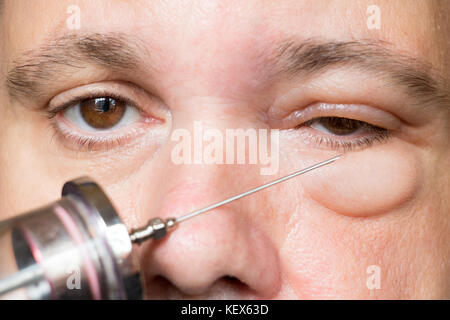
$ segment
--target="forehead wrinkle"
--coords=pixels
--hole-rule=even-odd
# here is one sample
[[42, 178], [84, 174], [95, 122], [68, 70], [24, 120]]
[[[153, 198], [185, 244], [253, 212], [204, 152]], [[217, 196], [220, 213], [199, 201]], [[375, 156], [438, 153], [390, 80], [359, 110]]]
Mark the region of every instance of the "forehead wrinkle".
[[67, 35], [52, 40], [36, 49], [32, 49], [25, 52], [17, 59], [13, 61], [14, 67], [7, 73], [6, 84], [11, 96], [16, 97], [21, 95], [38, 96], [42, 87], [52, 81], [59, 75], [67, 76], [84, 68], [88, 62], [107, 68], [114, 69], [136, 69], [140, 61], [138, 51], [142, 51], [143, 47], [139, 42], [119, 33], [102, 34], [96, 33], [85, 35], [79, 35], [75, 34]]

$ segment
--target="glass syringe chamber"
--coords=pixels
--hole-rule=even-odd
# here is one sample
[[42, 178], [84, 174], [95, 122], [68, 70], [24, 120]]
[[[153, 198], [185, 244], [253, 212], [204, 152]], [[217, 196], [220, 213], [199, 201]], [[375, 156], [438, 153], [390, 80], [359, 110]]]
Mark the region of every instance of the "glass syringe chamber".
[[133, 252], [132, 244], [126, 226], [122, 223], [110, 201], [98, 185], [88, 178], [81, 178], [69, 182], [64, 185], [61, 199], [41, 208], [0, 223], [0, 299], [141, 299], [142, 290], [138, 264]]

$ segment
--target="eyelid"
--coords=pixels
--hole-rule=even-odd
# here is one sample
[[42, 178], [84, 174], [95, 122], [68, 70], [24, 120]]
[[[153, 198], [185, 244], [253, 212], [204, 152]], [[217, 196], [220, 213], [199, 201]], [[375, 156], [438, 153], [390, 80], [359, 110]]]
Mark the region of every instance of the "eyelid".
[[291, 128], [312, 119], [322, 117], [339, 117], [352, 119], [369, 123], [369, 124], [383, 128], [391, 131], [400, 129], [401, 121], [391, 114], [376, 108], [365, 105], [355, 104], [339, 104], [319, 103], [315, 103], [303, 109], [294, 111], [281, 121], [280, 125], [282, 129], [287, 128]]

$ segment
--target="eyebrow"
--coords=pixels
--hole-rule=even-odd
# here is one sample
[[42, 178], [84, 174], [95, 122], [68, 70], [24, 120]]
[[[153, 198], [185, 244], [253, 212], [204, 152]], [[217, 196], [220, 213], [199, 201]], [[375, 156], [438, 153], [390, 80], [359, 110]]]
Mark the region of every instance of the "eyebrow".
[[[300, 41], [293, 39], [280, 42], [272, 56], [275, 60], [276, 73], [291, 76], [302, 75], [316, 75], [322, 72], [338, 67], [356, 67], [366, 72], [384, 77], [388, 76], [394, 85], [405, 88], [408, 94], [414, 97], [421, 103], [430, 103], [450, 106], [449, 92], [444, 80], [438, 76], [438, 72], [432, 72], [432, 67], [428, 64], [396, 51], [389, 42], [361, 40], [355, 41], [326, 41], [319, 39], [308, 39]], [[142, 42], [135, 38], [122, 33], [111, 33], [105, 34], [94, 33], [86, 35], [73, 34], [57, 38], [35, 49], [27, 51], [18, 59], [13, 62], [14, 67], [6, 73], [6, 86], [11, 97], [39, 97], [46, 85], [50, 84], [56, 79], [55, 75], [62, 74], [70, 77], [67, 67], [82, 69], [89, 62], [99, 65], [108, 70], [126, 70], [130, 72], [137, 69], [144, 64], [141, 57], [146, 48]]]
[[97, 33], [86, 35], [66, 35], [51, 41], [35, 49], [24, 52], [21, 57], [13, 62], [14, 67], [7, 72], [6, 79], [6, 85], [11, 97], [39, 97], [44, 87], [56, 79], [55, 75], [61, 75], [70, 76], [67, 67], [75, 68], [75, 72], [79, 69], [85, 68], [88, 62], [101, 66], [109, 70], [137, 70], [141, 63], [140, 54], [144, 46], [138, 40], [120, 33], [101, 34]]
[[379, 40], [364, 40], [340, 42], [336, 41], [323, 41], [315, 39], [308, 39], [303, 41], [289, 40], [282, 42], [275, 52], [275, 57], [278, 62], [279, 69], [277, 73], [287, 74], [293, 76], [300, 74], [305, 75], [316, 74], [337, 67], [354, 67], [366, 72], [382, 77], [388, 77], [392, 84], [404, 88], [409, 95], [414, 97], [421, 103], [429, 103], [440, 104], [450, 107], [450, 95], [446, 82], [431, 65], [403, 53], [398, 52], [391, 43]]

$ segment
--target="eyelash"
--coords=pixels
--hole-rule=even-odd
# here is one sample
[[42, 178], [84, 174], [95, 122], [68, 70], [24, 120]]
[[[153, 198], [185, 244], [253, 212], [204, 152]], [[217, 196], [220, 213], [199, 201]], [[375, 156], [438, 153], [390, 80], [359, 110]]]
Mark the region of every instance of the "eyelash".
[[321, 134], [316, 134], [308, 133], [308, 138], [314, 142], [318, 146], [324, 146], [334, 150], [343, 152], [357, 150], [370, 147], [377, 143], [383, 143], [387, 141], [391, 136], [390, 131], [386, 129], [376, 126], [370, 124], [366, 122], [342, 117], [318, 117], [307, 121], [295, 127], [295, 131], [305, 127], [310, 127], [314, 121], [326, 118], [339, 118], [351, 120], [355, 121], [359, 123], [365, 127], [371, 135], [370, 137], [362, 137], [350, 140], [337, 139], [329, 136], [325, 136]]
[[[91, 151], [95, 148], [100, 145], [107, 150], [123, 145], [130, 138], [136, 134], [129, 134], [106, 138], [101, 136], [91, 137], [84, 136], [63, 130], [58, 125], [54, 119], [62, 112], [84, 100], [97, 98], [107, 96], [124, 102], [131, 107], [135, 108], [138, 112], [143, 113], [142, 109], [137, 106], [132, 100], [117, 94], [109, 92], [102, 92], [77, 96], [73, 98], [61, 105], [48, 110], [47, 115], [48, 119], [52, 120], [51, 123], [54, 129], [54, 135], [62, 135], [65, 139], [70, 141], [76, 146], [79, 151], [84, 150]], [[357, 122], [365, 128], [371, 135], [350, 140], [337, 139], [333, 137], [320, 134], [316, 134], [308, 133], [306, 138], [313, 141], [318, 146], [324, 146], [331, 149], [344, 152], [353, 150], [366, 148], [378, 143], [384, 143], [390, 136], [390, 132], [386, 129], [381, 128], [370, 124], [366, 122], [342, 117], [316, 117], [301, 124], [295, 127], [295, 130], [311, 126], [313, 122], [326, 118], [337, 118], [346, 119]]]
[[60, 127], [55, 119], [60, 114], [84, 100], [107, 97], [122, 101], [131, 107], [136, 108], [137, 111], [142, 114], [143, 110], [137, 106], [135, 102], [127, 98], [117, 94], [104, 91], [106, 92], [100, 92], [77, 96], [72, 98], [67, 102], [59, 106], [47, 110], [47, 117], [50, 121], [54, 131], [52, 141], [55, 137], [64, 139], [64, 142], [70, 142], [72, 147], [74, 147], [78, 151], [92, 151], [98, 147], [101, 147], [102, 149], [107, 151], [124, 144], [132, 137], [136, 137], [137, 130], [134, 130], [134, 133], [122, 134], [115, 137], [93, 136], [84, 136]]
[[104, 97], [108, 97], [125, 102], [128, 105], [130, 105], [137, 109], [139, 112], [143, 112], [142, 109], [137, 106], [135, 102], [127, 98], [117, 94], [108, 92], [102, 92], [100, 93], [96, 93], [85, 95], [76, 96], [68, 101], [61, 105], [48, 110], [47, 113], [47, 118], [51, 119], [55, 118], [59, 113], [64, 111], [78, 103], [84, 100], [99, 98]]
[[76, 149], [78, 151], [92, 151], [97, 150], [97, 147], [101, 146], [102, 151], [107, 151], [127, 143], [131, 137], [135, 137], [135, 135], [124, 135], [117, 137], [113, 138], [95, 137], [89, 137], [83, 136], [69, 132], [61, 133], [61, 129], [56, 126], [53, 122], [54, 132], [53, 138], [62, 135], [65, 140], [70, 142]]

